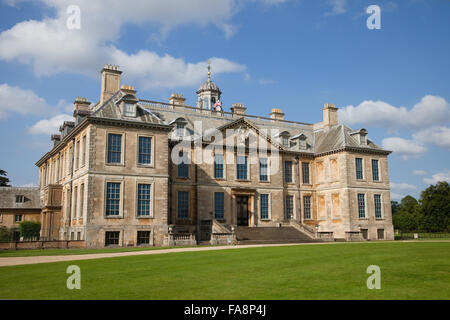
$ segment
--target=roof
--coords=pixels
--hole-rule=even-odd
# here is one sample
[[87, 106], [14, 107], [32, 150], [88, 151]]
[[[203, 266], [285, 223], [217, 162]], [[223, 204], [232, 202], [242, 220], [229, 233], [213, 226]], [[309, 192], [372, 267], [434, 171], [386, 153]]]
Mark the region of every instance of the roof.
[[[40, 209], [41, 207], [40, 203], [39, 190], [37, 187], [0, 187], [0, 209]], [[24, 196], [24, 203], [16, 203], [16, 195]]]

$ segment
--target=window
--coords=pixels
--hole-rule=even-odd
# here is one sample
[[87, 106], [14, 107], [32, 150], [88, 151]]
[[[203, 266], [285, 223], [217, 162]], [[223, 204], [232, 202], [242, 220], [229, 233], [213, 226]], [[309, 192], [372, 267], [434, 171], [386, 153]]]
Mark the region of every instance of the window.
[[137, 234], [137, 245], [148, 244], [150, 244], [150, 231], [138, 231]]
[[368, 229], [361, 229], [361, 234], [363, 238], [363, 239], [367, 240], [368, 238]]
[[17, 213], [14, 217], [14, 222], [16, 223], [20, 223], [22, 221], [23, 217], [22, 215], [18, 214]]
[[293, 196], [288, 195], [288, 196], [285, 197], [285, 219], [288, 220], [292, 219], [293, 217]]
[[[181, 163], [178, 166], [178, 177], [184, 178], [188, 178], [189, 174], [189, 168], [188, 164], [185, 163], [186, 159], [182, 159]], [[183, 158], [184, 156], [183, 152], [181, 150], [178, 157]]]
[[108, 141], [107, 162], [109, 163], [121, 163], [121, 155], [122, 135], [120, 134], [110, 134], [112, 133], [108, 134]]
[[304, 211], [304, 219], [311, 219], [311, 196], [305, 196], [303, 197]]
[[224, 219], [224, 193], [222, 192], [215, 192], [214, 195], [214, 215], [215, 219]]
[[289, 147], [289, 136], [285, 135], [283, 135], [282, 138], [282, 142], [283, 146], [288, 147]]
[[307, 162], [302, 162], [302, 180], [303, 184], [310, 184], [310, 176], [309, 163]]
[[260, 199], [260, 216], [262, 220], [267, 219], [269, 219], [269, 195], [267, 194], [261, 194]]
[[378, 160], [372, 160], [372, 170], [373, 180], [375, 181], [379, 181], [379, 175]]
[[183, 123], [177, 123], [176, 129], [176, 133], [177, 137], [183, 137], [185, 134], [185, 124]]
[[375, 216], [376, 219], [381, 219], [382, 217], [381, 200], [381, 195], [379, 194], [375, 194], [374, 197]]
[[237, 179], [242, 180], [247, 180], [247, 156], [237, 156], [237, 165], [236, 169], [237, 175]]
[[361, 145], [365, 145], [366, 143], [366, 136], [364, 134], [360, 134], [360, 143]]
[[80, 212], [79, 216], [82, 217], [83, 217], [84, 207], [84, 184], [81, 184], [80, 189]]
[[76, 151], [75, 162], [75, 169], [78, 169], [80, 165], [80, 143], [79, 139], [76, 143], [76, 148], [75, 153]]
[[124, 103], [124, 116], [129, 117], [135, 117], [136, 115], [135, 109], [135, 105], [134, 104]]
[[119, 216], [120, 212], [120, 183], [114, 182], [108, 182], [107, 184], [106, 201], [106, 216]]
[[221, 154], [215, 154], [214, 157], [214, 177], [217, 179], [222, 179], [223, 177], [223, 155]]
[[292, 183], [292, 161], [285, 161], [284, 164], [284, 171], [285, 183]]
[[120, 232], [118, 231], [108, 231], [106, 232], [105, 233], [105, 246], [114, 245], [118, 245], [119, 243], [119, 238]]
[[363, 194], [358, 194], [358, 211], [359, 217], [360, 219], [364, 219], [366, 217], [365, 212], [365, 195]]
[[260, 181], [264, 181], [262, 182], [268, 181], [268, 163], [267, 158], [260, 158]]
[[25, 197], [22, 195], [16, 195], [15, 198], [15, 202], [18, 203], [24, 203], [25, 201]]
[[81, 232], [77, 232], [77, 240], [81, 240]]
[[151, 185], [149, 184], [138, 184], [137, 197], [137, 216], [140, 217], [150, 217], [151, 213], [150, 205], [151, 201]]
[[74, 187], [73, 200], [73, 219], [76, 219], [78, 216], [77, 204], [78, 196], [78, 186]]
[[83, 136], [82, 139], [82, 149], [83, 147], [82, 156], [82, 164], [80, 165], [84, 166], [86, 163], [86, 146], [87, 148], [86, 141], [86, 136]]
[[178, 204], [177, 213], [178, 219], [187, 219], [189, 218], [188, 214], [189, 202], [188, 197], [189, 193], [185, 191], [179, 191], [178, 194]]
[[384, 240], [384, 229], [377, 229], [377, 236], [378, 240]]
[[362, 158], [356, 158], [355, 162], [356, 164], [356, 177], [358, 180], [362, 180], [363, 178], [363, 165]]
[[152, 141], [152, 137], [144, 137], [140, 136], [138, 139], [139, 148], [138, 151], [138, 163], [140, 164], [144, 164], [148, 165], [151, 164]]
[[75, 240], [74, 232], [71, 232], [71, 236], [70, 240]]

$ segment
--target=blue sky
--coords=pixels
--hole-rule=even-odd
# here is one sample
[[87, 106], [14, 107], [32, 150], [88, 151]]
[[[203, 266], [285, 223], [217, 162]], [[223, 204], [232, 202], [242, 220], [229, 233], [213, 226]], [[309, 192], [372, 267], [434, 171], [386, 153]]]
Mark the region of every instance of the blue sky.
[[[411, 194], [417, 197], [423, 189], [439, 180], [450, 180], [450, 39], [450, 0], [376, 1], [346, 0], [224, 0], [210, 1], [200, 0], [134, 1], [130, 6], [127, 1], [49, 0], [0, 0], [0, 168], [6, 170], [14, 185], [37, 185], [37, 169], [34, 164], [50, 147], [50, 133], [56, 133], [61, 122], [70, 118], [73, 100], [78, 96], [88, 97], [91, 102], [98, 101], [100, 93], [100, 70], [105, 63], [117, 63], [124, 72], [122, 83], [134, 85], [140, 98], [166, 101], [172, 92], [183, 93], [190, 105], [195, 104], [195, 91], [205, 79], [207, 60], [212, 60], [213, 79], [223, 92], [222, 100], [227, 110], [234, 102], [244, 103], [250, 114], [268, 115], [273, 107], [282, 108], [288, 119], [311, 123], [321, 121], [323, 103], [334, 102], [340, 109], [340, 120], [355, 129], [363, 127], [369, 131], [369, 139], [395, 152], [389, 157], [390, 173], [393, 198]], [[366, 8], [373, 3], [381, 7], [381, 30], [368, 30]], [[81, 29], [69, 30], [66, 25], [69, 5], [78, 5], [81, 15]]]

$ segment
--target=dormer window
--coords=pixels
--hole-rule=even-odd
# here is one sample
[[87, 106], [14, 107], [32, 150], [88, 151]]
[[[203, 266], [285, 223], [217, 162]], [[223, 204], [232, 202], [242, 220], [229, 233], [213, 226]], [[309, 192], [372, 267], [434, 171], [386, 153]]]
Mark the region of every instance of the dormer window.
[[366, 141], [366, 136], [361, 134], [360, 135], [360, 144], [362, 145], [366, 145], [367, 139]]
[[177, 123], [176, 132], [177, 137], [183, 137], [185, 134], [185, 124], [183, 123]]
[[285, 131], [280, 134], [281, 140], [282, 145], [285, 147], [290, 147], [290, 134], [286, 131]]
[[136, 115], [136, 105], [134, 104], [128, 103], [124, 103], [123, 106], [123, 115], [127, 117], [135, 117]]
[[16, 195], [15, 200], [16, 203], [24, 203], [25, 201], [25, 197], [22, 195]]
[[359, 140], [359, 144], [362, 146], [367, 145], [367, 140], [366, 135], [367, 137], [368, 131], [365, 129], [363, 128], [357, 131], [352, 132], [349, 134], [355, 137], [355, 138]]

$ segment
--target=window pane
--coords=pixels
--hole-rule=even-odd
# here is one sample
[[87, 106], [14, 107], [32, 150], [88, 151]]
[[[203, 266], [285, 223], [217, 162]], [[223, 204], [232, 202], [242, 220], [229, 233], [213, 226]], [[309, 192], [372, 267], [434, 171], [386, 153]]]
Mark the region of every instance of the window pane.
[[141, 164], [151, 164], [151, 154], [152, 138], [150, 137], [139, 137], [139, 150], [138, 163]]
[[311, 197], [309, 196], [305, 196], [303, 197], [304, 205], [304, 219], [311, 219]]
[[356, 178], [360, 180], [361, 179], [363, 179], [363, 171], [362, 158], [356, 158]]
[[140, 216], [150, 216], [151, 211], [150, 207], [151, 197], [151, 185], [149, 184], [138, 184], [138, 188], [137, 201], [138, 201], [137, 208], [137, 215]]
[[292, 162], [290, 161], [285, 161], [284, 163], [285, 183], [292, 183]]
[[150, 244], [150, 231], [138, 231], [137, 234], [137, 245], [146, 244]]
[[122, 135], [118, 134], [108, 134], [108, 152], [107, 159], [108, 163], [121, 163], [121, 145]]
[[268, 181], [268, 163], [267, 158], [261, 158], [260, 161], [260, 181]]
[[292, 219], [293, 217], [293, 196], [286, 196], [285, 199], [285, 219], [288, 220]]
[[359, 218], [365, 218], [365, 195], [363, 194], [358, 194], [358, 210]]
[[106, 216], [118, 216], [120, 213], [120, 183], [114, 183], [108, 182], [107, 184], [106, 201]]
[[215, 192], [214, 197], [214, 209], [215, 219], [224, 219], [224, 193], [222, 192]]
[[181, 219], [186, 219], [189, 217], [188, 214], [189, 203], [188, 202], [188, 192], [183, 191], [179, 191], [178, 194], [178, 218]]
[[260, 206], [261, 214], [260, 212], [261, 219], [269, 219], [269, 195], [267, 194], [261, 194], [260, 202]]
[[214, 177], [218, 179], [224, 178], [223, 177], [223, 155], [221, 154], [218, 154], [214, 155]]
[[378, 160], [372, 160], [372, 166], [373, 180], [375, 181], [379, 181], [379, 175], [378, 164]]
[[302, 162], [302, 172], [303, 184], [309, 184], [310, 182], [309, 164], [309, 163]]
[[375, 216], [377, 219], [381, 219], [382, 218], [381, 205], [381, 195], [377, 194], [375, 194], [374, 197], [375, 212]]
[[247, 180], [247, 156], [238, 156], [237, 159], [237, 179]]

